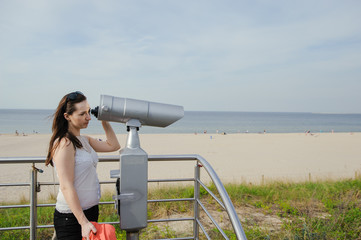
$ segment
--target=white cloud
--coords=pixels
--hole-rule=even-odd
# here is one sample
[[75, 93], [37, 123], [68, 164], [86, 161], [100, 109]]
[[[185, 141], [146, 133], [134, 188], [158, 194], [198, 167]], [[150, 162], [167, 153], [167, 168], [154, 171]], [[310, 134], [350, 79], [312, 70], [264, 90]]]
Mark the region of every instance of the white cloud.
[[[306, 111], [323, 111], [326, 107], [328, 112], [360, 112], [357, 103], [361, 97], [355, 94], [361, 84], [354, 80], [360, 78], [361, 29], [359, 11], [361, 5], [360, 1], [275, 1], [214, 1], [139, 1], [135, 2], [117, 1], [0, 1], [0, 10], [0, 108], [53, 108], [59, 97], [74, 89], [89, 92], [91, 98], [98, 98], [99, 94], [105, 93], [179, 104], [183, 104], [190, 110]], [[48, 102], [42, 102], [40, 98], [25, 99], [10, 94], [15, 88], [19, 96], [35, 93], [42, 85]], [[306, 96], [309, 91], [313, 94], [318, 94], [319, 98]], [[327, 99], [338, 104], [330, 104], [320, 99]]]

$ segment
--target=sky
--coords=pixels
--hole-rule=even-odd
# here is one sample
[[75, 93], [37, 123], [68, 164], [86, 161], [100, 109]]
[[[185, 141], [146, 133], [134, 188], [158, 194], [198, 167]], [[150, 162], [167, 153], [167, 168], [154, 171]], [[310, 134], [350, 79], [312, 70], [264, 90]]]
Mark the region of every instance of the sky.
[[87, 1], [69, 0], [56, 1], [42, 0], [0, 0], [0, 108], [15, 109], [55, 109], [65, 93], [80, 90], [86, 95], [92, 107], [99, 104], [101, 94], [179, 105], [184, 106], [186, 111], [233, 111], [278, 112], [361, 113], [361, 0], [296, 1], [286, 0], [259, 1], [229, 0], [135, 1], [109, 0], [101, 1], [91, 0]]

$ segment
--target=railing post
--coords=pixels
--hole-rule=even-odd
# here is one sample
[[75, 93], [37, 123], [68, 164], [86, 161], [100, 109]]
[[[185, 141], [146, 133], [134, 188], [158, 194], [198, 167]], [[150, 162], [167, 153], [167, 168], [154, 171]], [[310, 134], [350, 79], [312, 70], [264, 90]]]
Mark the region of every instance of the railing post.
[[199, 210], [198, 201], [200, 197], [200, 186], [199, 182], [200, 178], [200, 165], [198, 161], [196, 163], [195, 170], [195, 174], [194, 193], [194, 214], [193, 231], [193, 235], [196, 240], [199, 238], [199, 226], [197, 221], [199, 218]]
[[139, 231], [135, 232], [126, 232], [126, 240], [139, 240]]
[[33, 163], [32, 166], [31, 178], [30, 201], [30, 240], [36, 240], [37, 228], [37, 173], [38, 169], [35, 167], [35, 163]]

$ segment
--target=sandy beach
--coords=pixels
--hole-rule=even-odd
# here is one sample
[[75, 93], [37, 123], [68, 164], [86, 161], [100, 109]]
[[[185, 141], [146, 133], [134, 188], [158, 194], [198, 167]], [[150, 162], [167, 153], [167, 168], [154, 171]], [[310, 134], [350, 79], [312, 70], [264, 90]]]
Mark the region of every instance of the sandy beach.
[[[230, 134], [226, 135], [210, 134], [140, 134], [141, 146], [149, 155], [182, 154], [198, 154], [205, 158], [212, 166], [224, 183], [247, 183], [258, 184], [274, 180], [301, 181], [329, 179], [353, 178], [361, 173], [361, 133], [331, 133], [309, 134], [302, 133], [270, 134]], [[0, 157], [39, 156], [45, 156], [50, 135], [37, 134], [25, 136], [17, 136], [3, 133], [0, 137]], [[193, 169], [194, 163], [180, 162], [171, 162], [167, 163], [151, 162], [149, 166], [149, 179], [188, 177], [193, 176]], [[30, 181], [30, 172], [31, 168], [29, 164], [2, 164], [0, 172], [0, 183], [24, 183]], [[27, 187], [1, 187], [0, 192], [0, 202], [10, 201], [29, 197]], [[98, 168], [99, 180], [104, 181], [114, 180], [109, 175], [110, 170], [119, 168], [117, 163], [99, 163]], [[37, 167], [43, 169], [45, 173], [39, 173], [38, 178], [39, 182], [52, 182], [56, 177], [52, 167], [46, 167], [42, 164], [37, 164]], [[48, 198], [50, 194], [54, 194], [57, 190], [55, 186], [43, 186], [39, 195], [40, 200]], [[118, 139], [123, 147], [126, 140], [126, 134], [118, 134]], [[104, 190], [114, 189], [113, 184], [101, 187]], [[103, 135], [93, 135], [93, 137], [104, 139]], [[107, 155], [119, 155], [118, 151]]]

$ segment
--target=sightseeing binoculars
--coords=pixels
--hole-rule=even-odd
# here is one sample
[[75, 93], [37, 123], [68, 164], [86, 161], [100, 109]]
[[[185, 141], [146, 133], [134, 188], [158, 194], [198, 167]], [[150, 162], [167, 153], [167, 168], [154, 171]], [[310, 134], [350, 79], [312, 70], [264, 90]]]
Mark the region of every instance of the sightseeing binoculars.
[[120, 221], [120, 228], [126, 231], [127, 235], [127, 239], [139, 239], [139, 231], [147, 226], [147, 204], [148, 182], [148, 155], [140, 146], [140, 142], [138, 133], [139, 127], [143, 125], [161, 127], [166, 127], [180, 119], [184, 116], [184, 111], [182, 106], [171, 105], [132, 99], [115, 97], [101, 94], [100, 105], [91, 110], [91, 113], [100, 120], [125, 123], [127, 127], [128, 133], [126, 144], [124, 148], [120, 151], [120, 156], [119, 169], [109, 171], [112, 178], [116, 178], [116, 195], [113, 196]]
[[153, 126], [158, 127], [166, 127], [180, 119], [184, 116], [184, 110], [182, 106], [151, 102], [148, 101], [117, 97], [106, 95], [101, 95], [100, 105], [91, 110], [91, 112], [94, 116], [100, 120], [115, 122], [128, 123], [130, 119], [135, 119], [139, 121], [141, 125]]

